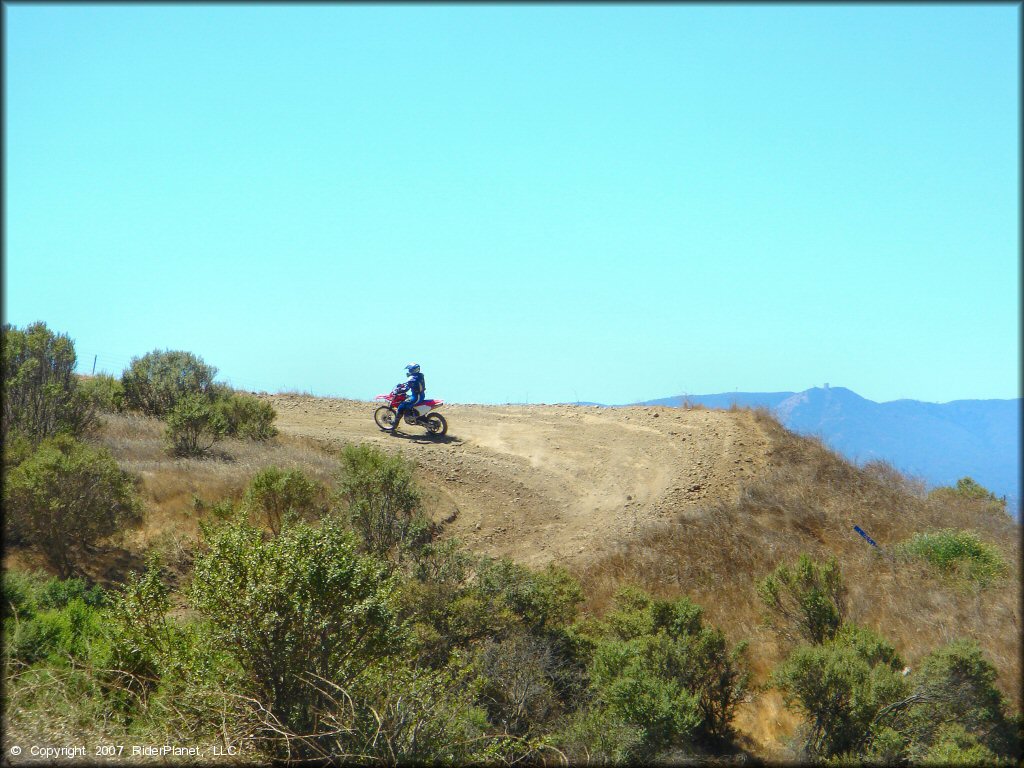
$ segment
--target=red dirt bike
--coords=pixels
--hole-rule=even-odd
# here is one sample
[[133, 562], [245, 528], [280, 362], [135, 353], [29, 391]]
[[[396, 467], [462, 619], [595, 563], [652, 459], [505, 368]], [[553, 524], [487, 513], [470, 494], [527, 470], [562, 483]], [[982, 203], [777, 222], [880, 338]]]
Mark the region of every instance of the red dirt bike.
[[[443, 405], [443, 401], [431, 399], [423, 401], [414, 407], [406, 410], [404, 414], [405, 423], [425, 427], [430, 437], [440, 437], [446, 434], [448, 426], [444, 417], [440, 414], [433, 411]], [[399, 383], [391, 393], [378, 395], [375, 399], [384, 401], [388, 403], [377, 408], [374, 414], [374, 421], [381, 430], [390, 431], [395, 424], [398, 406], [406, 400], [407, 385]]]

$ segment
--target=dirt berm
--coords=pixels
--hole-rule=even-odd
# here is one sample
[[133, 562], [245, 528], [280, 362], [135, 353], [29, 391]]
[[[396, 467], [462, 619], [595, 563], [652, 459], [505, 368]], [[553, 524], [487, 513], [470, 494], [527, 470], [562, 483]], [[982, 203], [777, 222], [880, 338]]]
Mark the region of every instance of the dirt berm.
[[422, 428], [403, 425], [395, 437], [381, 432], [372, 419], [377, 403], [286, 394], [264, 396], [278, 411], [277, 425], [284, 433], [309, 437], [336, 448], [347, 442], [370, 442], [415, 461], [427, 511], [476, 552], [509, 557], [531, 566], [579, 563], [630, 537], [646, 522], [689, 512], [696, 515], [708, 501], [737, 494], [739, 482], [760, 472], [767, 463], [769, 440], [749, 412], [655, 407], [606, 408], [562, 405], [497, 406], [446, 404], [441, 411], [449, 422], [448, 434], [442, 439], [429, 439]]

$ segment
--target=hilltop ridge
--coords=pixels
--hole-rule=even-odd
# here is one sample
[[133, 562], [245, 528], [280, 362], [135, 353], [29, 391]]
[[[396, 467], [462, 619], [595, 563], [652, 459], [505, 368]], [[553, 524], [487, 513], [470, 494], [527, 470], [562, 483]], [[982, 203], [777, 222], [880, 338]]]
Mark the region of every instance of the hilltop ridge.
[[682, 395], [647, 401], [641, 404], [677, 407], [687, 402], [720, 409], [732, 406], [768, 408], [783, 425], [803, 435], [817, 435], [849, 459], [861, 463], [878, 459], [889, 461], [903, 472], [921, 479], [933, 486], [950, 485], [967, 475], [1000, 496], [1007, 496], [1010, 513], [1019, 515], [1020, 481], [1021, 399], [956, 400], [945, 403], [932, 403], [909, 399], [874, 402], [843, 386], [813, 387], [802, 392], [748, 393], [737, 392], [708, 395]]
[[739, 492], [740, 481], [762, 470], [767, 464], [768, 441], [751, 414], [708, 410], [688, 411], [655, 407], [596, 409], [565, 405], [494, 406], [444, 405], [450, 425], [449, 435], [441, 443], [426, 439], [423, 429], [402, 426], [399, 436], [384, 435], [371, 420], [376, 404], [358, 401], [285, 395], [267, 395], [278, 414], [277, 424], [284, 433], [316, 439], [336, 448], [346, 442], [370, 442], [414, 458], [440, 519], [450, 519], [449, 529], [475, 549], [497, 556], [508, 555], [529, 565], [579, 561], [611, 547], [644, 524]]

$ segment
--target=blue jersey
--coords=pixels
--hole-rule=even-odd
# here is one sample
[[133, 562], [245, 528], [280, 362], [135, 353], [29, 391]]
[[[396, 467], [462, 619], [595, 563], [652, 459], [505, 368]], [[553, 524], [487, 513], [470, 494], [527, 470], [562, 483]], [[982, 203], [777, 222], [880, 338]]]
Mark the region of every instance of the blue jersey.
[[415, 399], [422, 399], [425, 395], [425, 378], [421, 371], [414, 374], [410, 374], [407, 384], [410, 392]]

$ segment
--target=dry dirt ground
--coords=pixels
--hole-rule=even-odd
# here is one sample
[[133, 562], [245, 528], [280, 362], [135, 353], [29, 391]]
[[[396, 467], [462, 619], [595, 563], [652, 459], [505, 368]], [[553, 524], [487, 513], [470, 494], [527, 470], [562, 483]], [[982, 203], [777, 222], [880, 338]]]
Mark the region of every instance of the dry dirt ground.
[[655, 407], [606, 408], [562, 405], [497, 406], [446, 404], [440, 409], [450, 425], [446, 437], [431, 440], [422, 428], [402, 424], [397, 436], [382, 433], [372, 420], [377, 403], [286, 394], [264, 395], [278, 412], [277, 426], [283, 433], [310, 437], [336, 449], [347, 442], [370, 442], [415, 461], [427, 511], [475, 551], [498, 557], [506, 555], [526, 565], [577, 564], [628, 537], [646, 522], [689, 511], [696, 515], [709, 500], [737, 493], [739, 483], [764, 469], [770, 442], [749, 412]]

